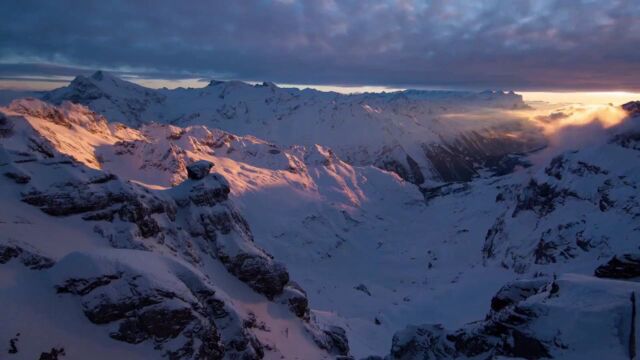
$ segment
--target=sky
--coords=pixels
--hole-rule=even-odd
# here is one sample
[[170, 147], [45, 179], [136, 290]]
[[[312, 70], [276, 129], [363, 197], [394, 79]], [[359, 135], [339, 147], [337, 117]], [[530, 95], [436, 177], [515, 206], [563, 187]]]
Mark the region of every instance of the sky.
[[238, 0], [234, 1], [196, 0], [185, 2], [170, 0], [139, 1], [121, 0], [106, 1], [56, 0], [3, 0], [0, 4], [0, 88], [49, 88], [59, 86], [79, 74], [89, 74], [98, 69], [108, 70], [153, 87], [202, 86], [208, 79], [259, 81], [350, 91], [415, 88], [480, 90], [501, 89], [525, 92], [536, 98], [553, 91], [565, 94], [634, 94], [640, 91], [640, 1], [636, 0], [319, 0]]

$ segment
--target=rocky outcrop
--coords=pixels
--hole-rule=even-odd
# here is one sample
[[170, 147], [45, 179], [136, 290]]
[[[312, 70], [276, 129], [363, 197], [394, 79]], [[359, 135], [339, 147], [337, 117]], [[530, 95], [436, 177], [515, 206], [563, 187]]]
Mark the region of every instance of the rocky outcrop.
[[567, 198], [576, 198], [578, 194], [566, 189], [560, 189], [548, 183], [539, 183], [536, 179], [531, 179], [527, 185], [523, 187], [518, 196], [516, 206], [511, 216], [516, 217], [520, 212], [527, 211], [534, 211], [539, 217], [543, 217], [555, 210], [557, 206], [562, 205]]
[[[561, 358], [570, 352], [574, 356], [589, 358], [598, 357], [597, 349], [603, 346], [608, 349], [602, 351], [611, 357], [627, 358], [629, 338], [633, 328], [632, 322], [615, 320], [615, 316], [625, 317], [631, 314], [629, 300], [629, 285], [577, 275], [566, 275], [558, 279], [548, 280], [541, 279], [525, 280], [505, 285], [492, 300], [492, 309], [484, 320], [472, 323], [454, 331], [448, 330], [439, 324], [430, 324], [408, 327], [394, 335], [388, 360], [452, 359], [467, 358], [489, 359], [501, 357], [530, 359]], [[607, 327], [592, 327], [594, 319], [618, 328], [619, 333], [611, 333]], [[572, 320], [561, 321], [563, 315]], [[639, 284], [632, 287], [638, 290]], [[605, 345], [616, 343], [613, 347]]]
[[601, 278], [624, 279], [632, 279], [640, 277], [640, 254], [622, 254], [624, 255], [615, 256], [606, 263], [596, 268], [594, 275]]
[[218, 253], [224, 257], [221, 258], [227, 267], [227, 269], [239, 279], [247, 284], [256, 291], [265, 295], [268, 299], [273, 300], [275, 296], [282, 294], [285, 286], [289, 281], [289, 275], [286, 269], [282, 264], [275, 262], [269, 258], [260, 255], [243, 253], [232, 257], [227, 257], [225, 253]]
[[36, 270], [46, 269], [51, 267], [56, 263], [51, 258], [38, 254], [35, 252], [27, 250], [17, 245], [6, 244], [8, 245], [0, 244], [0, 264], [5, 264], [13, 260], [17, 260], [23, 265], [31, 269]]
[[630, 102], [623, 104], [622, 107], [631, 117], [639, 116], [640, 114], [640, 101], [630, 101]]
[[7, 116], [2, 113], [0, 113], [0, 138], [5, 138], [10, 136], [13, 134], [13, 130], [14, 124], [7, 117]]
[[322, 330], [308, 327], [308, 329], [313, 338], [314, 342], [321, 348], [338, 358], [348, 356], [350, 350], [346, 332], [343, 328], [336, 326], [330, 326], [327, 328]]
[[536, 279], [531, 279], [515, 281], [505, 285], [495, 294], [491, 300], [491, 310], [497, 312], [524, 300], [538, 293], [549, 281], [545, 278], [540, 278]]
[[310, 318], [310, 312], [309, 303], [306, 292], [295, 282], [291, 281], [284, 288], [282, 293], [277, 300], [281, 303], [286, 304], [291, 311], [298, 317], [304, 320], [308, 321]]
[[[271, 256], [255, 245], [251, 231], [247, 223], [229, 201], [230, 186], [226, 179], [218, 174], [208, 174], [213, 164], [203, 160], [190, 165], [187, 169], [190, 179], [167, 191], [153, 191], [133, 183], [123, 181], [115, 176], [99, 171], [87, 169], [77, 171], [75, 162], [71, 161], [62, 166], [60, 180], [51, 183], [39, 181], [28, 187], [22, 192], [22, 201], [39, 208], [45, 213], [56, 217], [80, 216], [84, 220], [97, 222], [95, 231], [108, 240], [114, 247], [140, 249], [166, 245], [174, 252], [182, 253], [189, 261], [200, 263], [202, 254], [192, 249], [203, 249], [221, 261], [229, 272], [258, 292], [272, 300], [282, 293], [289, 280], [289, 274], [283, 265], [273, 260]], [[291, 297], [292, 311], [304, 318], [308, 318], [308, 312], [303, 303], [306, 297], [299, 293]], [[133, 232], [120, 224], [130, 224], [135, 227]], [[104, 221], [112, 224], [106, 227]], [[54, 152], [52, 156], [60, 156]]]
[[[70, 255], [60, 261], [52, 270], [57, 283], [56, 289], [59, 294], [69, 294], [80, 298], [84, 314], [92, 323], [109, 327], [110, 338], [132, 344], [150, 342], [170, 359], [262, 358], [263, 347], [256, 338], [243, 327], [243, 320], [225, 302], [216, 295], [216, 288], [191, 269], [171, 260], [158, 258], [150, 254], [130, 254], [131, 250], [98, 255], [78, 253]], [[151, 275], [147, 268], [152, 268], [161, 273]]]
[[19, 170], [15, 171], [6, 171], [3, 175], [12, 180], [17, 184], [23, 185], [24, 184], [28, 184], [31, 179], [31, 177], [27, 174]]
[[198, 181], [189, 180], [171, 190], [180, 211], [187, 215], [189, 226], [189, 231], [192, 236], [201, 236], [210, 242], [218, 259], [224, 264], [228, 271], [260, 293], [271, 299], [283, 292], [284, 287], [289, 281], [289, 274], [284, 266], [276, 262], [265, 252], [254, 243], [252, 234], [247, 223], [237, 211], [228, 203], [229, 183], [220, 174], [211, 174]]
[[152, 194], [147, 190], [129, 183], [123, 183], [114, 176], [109, 174], [99, 174], [87, 181], [75, 180], [54, 184], [43, 190], [32, 188], [22, 193], [22, 201], [39, 208], [45, 213], [55, 216], [68, 216], [82, 214], [83, 219], [91, 221], [112, 221], [116, 218], [122, 221], [135, 224], [143, 238], [155, 236], [160, 232], [160, 227], [152, 214], [164, 214], [173, 219], [175, 212], [175, 205]]
[[208, 161], [204, 160], [194, 162], [186, 167], [188, 178], [194, 180], [199, 180], [203, 178], [208, 175], [210, 171], [214, 164]]
[[49, 351], [41, 353], [40, 357], [39, 355], [39, 360], [59, 360], [65, 357], [66, 353], [64, 348], [53, 348], [49, 350]]

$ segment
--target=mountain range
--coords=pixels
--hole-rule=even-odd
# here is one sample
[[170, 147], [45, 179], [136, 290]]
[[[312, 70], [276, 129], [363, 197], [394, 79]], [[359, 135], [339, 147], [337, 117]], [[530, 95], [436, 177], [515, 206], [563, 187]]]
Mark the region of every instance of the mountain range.
[[[89, 77], [78, 76], [68, 86], [15, 99], [5, 94], [0, 112], [0, 295], [0, 342], [8, 359], [157, 358], [180, 359], [392, 359], [589, 358], [630, 359], [636, 355], [636, 295], [640, 273], [640, 101], [606, 108], [622, 116], [616, 123], [589, 122], [550, 132], [551, 125], [573, 115], [556, 111], [544, 116], [514, 92], [407, 91], [350, 95], [231, 81], [211, 81], [205, 88], [149, 89], [100, 71]], [[585, 137], [573, 146], [556, 146], [558, 131]]]

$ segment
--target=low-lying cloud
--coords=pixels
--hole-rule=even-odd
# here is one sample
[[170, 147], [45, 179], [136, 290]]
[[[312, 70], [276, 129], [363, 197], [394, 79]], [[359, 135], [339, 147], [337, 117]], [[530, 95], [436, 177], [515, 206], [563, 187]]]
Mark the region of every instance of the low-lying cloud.
[[587, 146], [601, 144], [607, 142], [611, 137], [610, 129], [620, 124], [628, 118], [628, 113], [618, 106], [608, 105], [569, 105], [555, 110], [547, 115], [538, 115], [533, 117], [533, 121], [541, 127], [548, 140], [548, 147], [530, 157], [534, 163], [545, 164], [553, 157], [563, 152], [583, 148]]

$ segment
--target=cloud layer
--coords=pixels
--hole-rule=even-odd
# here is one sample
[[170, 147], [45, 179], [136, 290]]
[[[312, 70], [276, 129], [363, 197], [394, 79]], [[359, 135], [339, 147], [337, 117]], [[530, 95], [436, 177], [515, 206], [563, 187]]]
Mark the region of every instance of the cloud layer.
[[640, 90], [640, 2], [636, 0], [516, 0], [422, 0], [317, 0], [301, 1], [293, 0], [179, 1], [167, 0], [143, 1], [61, 1], [4, 0], [0, 8], [0, 75], [68, 75], [79, 68], [97, 68], [116, 69], [165, 78], [196, 77], [234, 78], [304, 84], [379, 85], [398, 87], [501, 88], [555, 90]]

